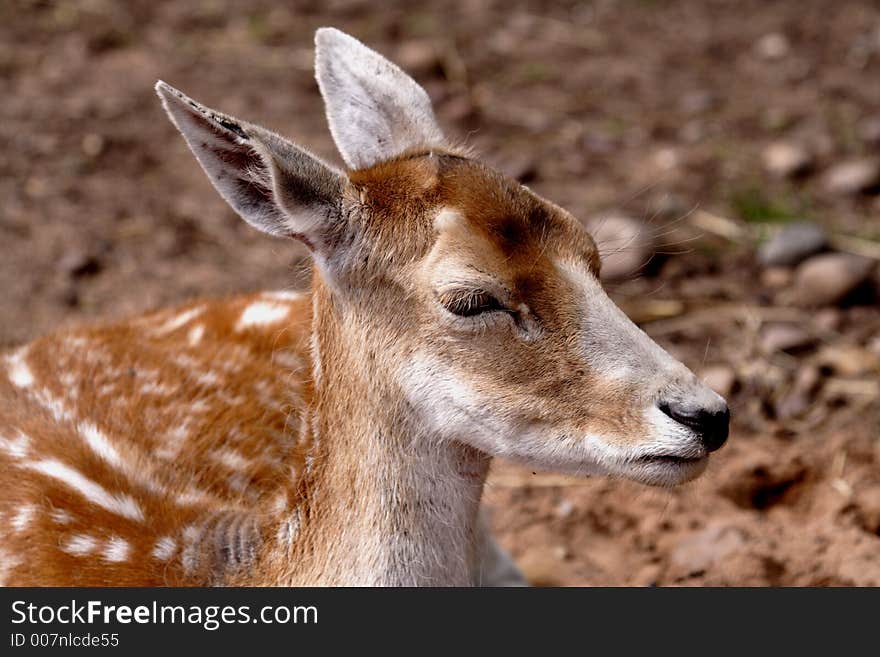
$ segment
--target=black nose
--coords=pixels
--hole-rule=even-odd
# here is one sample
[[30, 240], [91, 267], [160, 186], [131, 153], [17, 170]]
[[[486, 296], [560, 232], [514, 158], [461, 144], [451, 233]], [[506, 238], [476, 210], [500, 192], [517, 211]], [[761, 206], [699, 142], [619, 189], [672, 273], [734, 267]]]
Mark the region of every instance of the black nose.
[[726, 405], [721, 409], [710, 410], [703, 408], [689, 406], [680, 402], [661, 402], [658, 406], [665, 414], [677, 422], [690, 428], [698, 434], [705, 448], [710, 452], [719, 449], [726, 441], [728, 436], [730, 413]]

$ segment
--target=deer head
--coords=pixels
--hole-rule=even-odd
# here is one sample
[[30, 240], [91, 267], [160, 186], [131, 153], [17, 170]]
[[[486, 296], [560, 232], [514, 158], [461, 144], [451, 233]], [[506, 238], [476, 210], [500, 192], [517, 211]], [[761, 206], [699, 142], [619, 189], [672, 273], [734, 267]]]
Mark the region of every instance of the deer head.
[[[458, 150], [440, 131], [426, 92], [399, 68], [353, 38], [332, 28], [317, 30], [317, 76], [332, 136], [348, 169], [341, 171], [271, 131], [207, 108], [160, 81], [156, 87], [166, 109], [218, 192], [251, 225], [272, 235], [300, 239], [315, 257], [313, 348], [315, 386], [355, 387], [388, 413], [403, 416], [426, 440], [462, 444], [488, 455], [506, 457], [530, 466], [578, 474], [608, 473], [663, 486], [697, 477], [727, 437], [729, 415], [725, 402], [631, 322], [608, 297], [599, 281], [600, 259], [593, 239], [573, 215]], [[337, 403], [337, 412], [357, 412], [358, 398]]]

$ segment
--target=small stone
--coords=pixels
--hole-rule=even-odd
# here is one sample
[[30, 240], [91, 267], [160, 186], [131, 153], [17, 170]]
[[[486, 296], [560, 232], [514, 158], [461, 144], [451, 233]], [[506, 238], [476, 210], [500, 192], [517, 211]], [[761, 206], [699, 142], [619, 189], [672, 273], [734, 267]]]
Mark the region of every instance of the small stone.
[[763, 35], [756, 44], [756, 49], [759, 55], [768, 60], [778, 60], [788, 55], [790, 51], [790, 43], [787, 37], [781, 33], [776, 32]]
[[718, 394], [724, 397], [729, 396], [732, 391], [737, 380], [736, 373], [729, 365], [722, 364], [708, 366], [704, 368], [701, 373], [702, 381]]
[[795, 273], [795, 298], [800, 305], [808, 307], [831, 305], [838, 303], [869, 278], [875, 265], [872, 259], [852, 254], [842, 253], [830, 253], [813, 256], [799, 265]]
[[556, 507], [555, 512], [556, 516], [562, 519], [569, 517], [574, 512], [575, 506], [569, 499], [563, 498]]
[[827, 332], [834, 332], [840, 329], [842, 319], [840, 311], [835, 308], [824, 308], [817, 311], [813, 316], [813, 323], [820, 331]]
[[554, 557], [560, 561], [565, 561], [570, 559], [572, 555], [570, 550], [566, 546], [558, 545], [553, 548], [552, 552]]
[[547, 549], [543, 547], [536, 547], [529, 550], [516, 560], [527, 581], [533, 586], [558, 586], [563, 583], [560, 571], [560, 560], [557, 555], [549, 554]]
[[762, 155], [762, 160], [765, 168], [770, 175], [779, 178], [790, 178], [807, 173], [813, 167], [813, 159], [807, 150], [798, 145], [786, 142], [775, 142], [766, 147]]
[[761, 281], [764, 286], [771, 289], [777, 289], [784, 288], [790, 285], [793, 279], [793, 273], [791, 269], [787, 267], [779, 267], [773, 266], [765, 269], [761, 272]]
[[812, 334], [797, 324], [786, 324], [778, 323], [765, 326], [761, 333], [761, 346], [764, 352], [768, 354], [779, 352], [797, 352], [813, 345], [816, 340]]
[[671, 147], [665, 147], [657, 150], [650, 158], [651, 164], [657, 172], [670, 172], [681, 166], [681, 157], [678, 151]]
[[822, 382], [822, 378], [817, 367], [813, 366], [806, 366], [798, 369], [793, 385], [793, 389], [807, 395], [812, 395], [817, 389]]
[[602, 280], [620, 280], [634, 277], [647, 263], [653, 255], [654, 247], [649, 228], [639, 221], [619, 215], [610, 215], [597, 217], [587, 222], [587, 227], [597, 244], [602, 261], [601, 276]]
[[647, 564], [639, 569], [633, 577], [631, 584], [635, 586], [657, 586], [663, 570], [659, 564]]
[[824, 188], [830, 193], [842, 195], [849, 195], [871, 191], [880, 186], [880, 158], [872, 157], [865, 157], [840, 163], [831, 167], [826, 173], [823, 179]]
[[720, 524], [713, 524], [682, 539], [672, 550], [670, 554], [670, 565], [674, 573], [678, 576], [686, 576], [704, 572], [720, 561], [742, 549], [746, 543], [744, 532], [737, 527]]
[[816, 357], [816, 363], [839, 376], [850, 377], [860, 376], [880, 370], [880, 357], [865, 348], [854, 345], [828, 345], [820, 350]]
[[84, 154], [91, 158], [95, 158], [102, 153], [104, 149], [105, 141], [101, 135], [93, 133], [89, 133], [83, 137], [81, 145]]
[[780, 232], [759, 247], [758, 256], [760, 263], [766, 267], [775, 266], [783, 266], [788, 267], [796, 265], [825, 248], [827, 244], [827, 234], [823, 228], [811, 222], [801, 221], [788, 224]]
[[794, 390], [784, 395], [774, 406], [775, 415], [777, 419], [782, 421], [789, 420], [802, 416], [811, 406], [811, 401], [808, 395], [802, 391]]

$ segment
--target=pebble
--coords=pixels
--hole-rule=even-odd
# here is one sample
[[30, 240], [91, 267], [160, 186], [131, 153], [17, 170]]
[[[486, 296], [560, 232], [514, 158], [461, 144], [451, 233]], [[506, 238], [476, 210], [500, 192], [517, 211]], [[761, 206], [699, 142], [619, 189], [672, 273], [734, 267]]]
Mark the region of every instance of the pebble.
[[865, 157], [839, 163], [831, 167], [826, 173], [823, 179], [824, 188], [830, 193], [841, 195], [850, 195], [868, 191], [880, 185], [880, 158], [872, 157]]
[[556, 507], [555, 512], [556, 516], [562, 519], [569, 517], [574, 512], [575, 506], [568, 498], [562, 498]]
[[765, 168], [770, 175], [779, 178], [790, 178], [807, 173], [813, 166], [813, 159], [809, 152], [801, 146], [787, 142], [775, 142], [766, 147], [762, 155], [762, 160]]
[[641, 268], [645, 266], [653, 254], [654, 248], [651, 229], [639, 221], [620, 215], [598, 216], [587, 222], [587, 227], [596, 243], [602, 258], [601, 278], [606, 281], [627, 279], [636, 276]]
[[875, 265], [872, 259], [852, 254], [842, 253], [830, 253], [813, 256], [799, 265], [795, 273], [795, 298], [800, 305], [810, 307], [836, 304], [869, 278]]
[[798, 325], [785, 323], [776, 323], [766, 325], [761, 332], [760, 343], [763, 351], [768, 354], [779, 352], [795, 352], [813, 345], [816, 339], [810, 332]]
[[787, 37], [781, 33], [776, 32], [769, 33], [761, 37], [757, 42], [755, 47], [759, 55], [768, 60], [777, 60], [783, 58], [789, 54], [790, 50], [790, 43]]
[[815, 223], [804, 221], [787, 224], [780, 232], [759, 247], [758, 255], [759, 261], [766, 267], [781, 266], [786, 267], [795, 266], [807, 258], [821, 251], [826, 247], [828, 239], [825, 230]]
[[774, 410], [776, 418], [781, 421], [789, 420], [803, 415], [811, 406], [811, 400], [809, 396], [803, 392], [798, 390], [793, 390], [780, 398], [774, 405]]
[[676, 574], [685, 576], [706, 571], [720, 561], [743, 548], [747, 542], [743, 531], [736, 527], [719, 524], [713, 524], [682, 539], [672, 550], [670, 554], [670, 565]]
[[815, 361], [821, 366], [831, 371], [837, 375], [846, 377], [859, 376], [880, 371], [880, 357], [865, 348], [854, 345], [828, 345], [820, 350]]

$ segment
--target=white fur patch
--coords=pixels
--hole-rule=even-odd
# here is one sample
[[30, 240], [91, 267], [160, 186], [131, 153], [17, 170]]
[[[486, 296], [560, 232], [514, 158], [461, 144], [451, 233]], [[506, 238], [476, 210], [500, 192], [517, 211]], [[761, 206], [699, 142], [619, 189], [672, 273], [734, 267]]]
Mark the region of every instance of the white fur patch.
[[23, 505], [16, 511], [11, 520], [11, 524], [15, 532], [21, 532], [27, 529], [35, 515], [36, 509], [33, 505]]
[[128, 495], [122, 494], [112, 494], [98, 484], [89, 479], [73, 468], [54, 459], [44, 459], [44, 460], [26, 463], [26, 467], [63, 483], [76, 491], [91, 502], [111, 512], [136, 521], [143, 521], [144, 517], [142, 509], [136, 501]]
[[28, 455], [30, 441], [28, 436], [23, 433], [19, 432], [18, 437], [14, 439], [3, 436], [0, 436], [0, 449], [14, 459], [23, 459]]
[[258, 301], [252, 303], [244, 310], [237, 323], [235, 329], [237, 331], [241, 331], [251, 327], [262, 326], [274, 324], [287, 317], [290, 311], [290, 307], [268, 302]]
[[69, 524], [73, 519], [70, 513], [62, 509], [53, 509], [50, 514], [50, 517], [55, 524], [64, 525]]
[[177, 548], [177, 544], [174, 538], [166, 536], [158, 539], [151, 553], [154, 558], [161, 561], [168, 561], [173, 555]]
[[121, 562], [127, 560], [131, 549], [130, 543], [121, 537], [112, 537], [106, 543], [102, 551], [102, 556], [105, 561], [112, 562]]
[[34, 377], [26, 361], [27, 350], [23, 348], [7, 356], [8, 370], [9, 379], [16, 386], [22, 388], [30, 387], [34, 382]]
[[263, 292], [261, 296], [274, 300], [281, 301], [297, 301], [303, 298], [304, 293], [287, 290], [279, 290], [273, 291]]
[[120, 454], [110, 442], [106, 435], [102, 432], [94, 425], [88, 422], [84, 422], [79, 424], [78, 428], [80, 433], [85, 439], [88, 446], [97, 456], [112, 466], [119, 469], [123, 469], [125, 464]]
[[181, 313], [167, 320], [152, 332], [156, 335], [163, 335], [175, 331], [202, 314], [204, 311], [204, 307], [196, 307]]
[[249, 468], [253, 463], [239, 452], [230, 448], [221, 448], [215, 452], [213, 456], [215, 460], [227, 467], [234, 470], [243, 470]]
[[90, 554], [96, 547], [98, 542], [93, 536], [85, 534], [77, 534], [72, 536], [61, 545], [61, 549], [69, 554], [76, 556], [84, 556]]
[[201, 341], [203, 337], [205, 331], [205, 327], [201, 324], [197, 324], [190, 329], [187, 335], [187, 339], [190, 346], [194, 347], [198, 345]]

